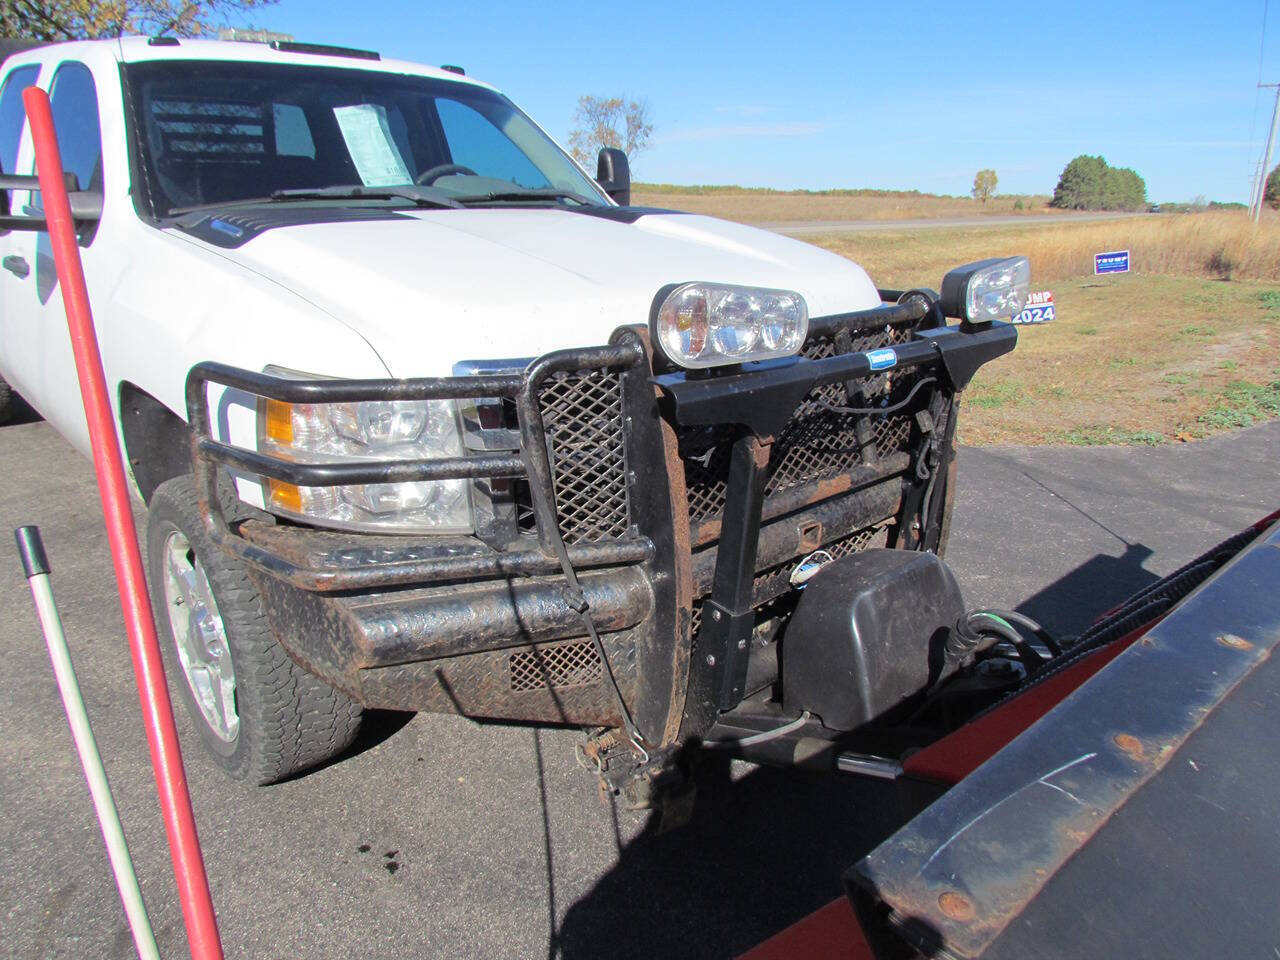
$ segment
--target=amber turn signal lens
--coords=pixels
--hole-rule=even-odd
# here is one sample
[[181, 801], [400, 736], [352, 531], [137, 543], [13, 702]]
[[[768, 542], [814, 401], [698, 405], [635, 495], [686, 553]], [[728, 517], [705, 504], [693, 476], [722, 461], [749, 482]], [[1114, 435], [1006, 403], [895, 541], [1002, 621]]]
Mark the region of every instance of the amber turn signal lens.
[[264, 430], [265, 438], [269, 441], [282, 447], [290, 447], [293, 443], [294, 437], [291, 405], [276, 400], [269, 399], [265, 400]]
[[266, 478], [269, 498], [269, 506], [281, 510], [297, 514], [302, 512], [302, 498], [301, 489], [297, 486], [272, 479]]

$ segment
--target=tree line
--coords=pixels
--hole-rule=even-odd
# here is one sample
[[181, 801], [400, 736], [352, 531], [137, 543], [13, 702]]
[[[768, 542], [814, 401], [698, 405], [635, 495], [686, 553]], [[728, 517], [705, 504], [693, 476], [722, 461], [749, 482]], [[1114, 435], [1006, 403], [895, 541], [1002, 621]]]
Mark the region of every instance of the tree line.
[[1128, 168], [1111, 167], [1102, 156], [1080, 155], [1069, 162], [1062, 172], [1050, 205], [1058, 208], [1080, 210], [1136, 211], [1146, 209], [1148, 204], [1145, 181], [1136, 172]]

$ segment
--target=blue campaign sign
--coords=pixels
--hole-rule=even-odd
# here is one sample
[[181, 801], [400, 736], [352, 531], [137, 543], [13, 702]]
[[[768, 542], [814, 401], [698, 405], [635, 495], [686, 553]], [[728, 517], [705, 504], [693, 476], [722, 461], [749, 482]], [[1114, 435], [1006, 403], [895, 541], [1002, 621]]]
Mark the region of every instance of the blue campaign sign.
[[1129, 250], [1098, 253], [1094, 255], [1096, 275], [1115, 273], [1128, 273], [1130, 268], [1130, 254]]

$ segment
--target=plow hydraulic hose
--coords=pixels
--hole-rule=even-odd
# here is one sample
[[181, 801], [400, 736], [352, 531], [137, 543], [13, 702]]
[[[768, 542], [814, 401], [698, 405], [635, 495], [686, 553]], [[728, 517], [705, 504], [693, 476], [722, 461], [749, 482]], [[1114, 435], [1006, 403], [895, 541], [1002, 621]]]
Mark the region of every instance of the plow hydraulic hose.
[[124, 470], [94, 325], [48, 95], [39, 88], [29, 87], [22, 94], [32, 133], [43, 207], [68, 321], [71, 343], [93, 451], [93, 459], [142, 709], [144, 723], [192, 957], [196, 960], [221, 960], [222, 950], [189, 796], [174, 719], [146, 585]]

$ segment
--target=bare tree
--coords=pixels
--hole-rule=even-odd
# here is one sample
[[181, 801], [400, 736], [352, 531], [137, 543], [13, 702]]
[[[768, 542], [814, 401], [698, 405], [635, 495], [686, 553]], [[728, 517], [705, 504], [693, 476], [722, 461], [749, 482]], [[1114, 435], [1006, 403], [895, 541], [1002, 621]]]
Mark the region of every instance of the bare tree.
[[972, 190], [973, 196], [984, 204], [996, 191], [998, 180], [996, 172], [989, 168], [978, 171], [974, 179]]
[[0, 35], [54, 42], [75, 39], [113, 37], [127, 34], [201, 36], [213, 33], [228, 17], [273, 4], [278, 0], [118, 0], [0, 0]]
[[653, 130], [648, 103], [643, 100], [626, 100], [622, 97], [607, 98], [581, 95], [574, 118], [575, 127], [569, 134], [569, 147], [574, 157], [589, 170], [593, 169], [596, 155], [601, 147], [621, 148], [631, 157], [645, 149]]

